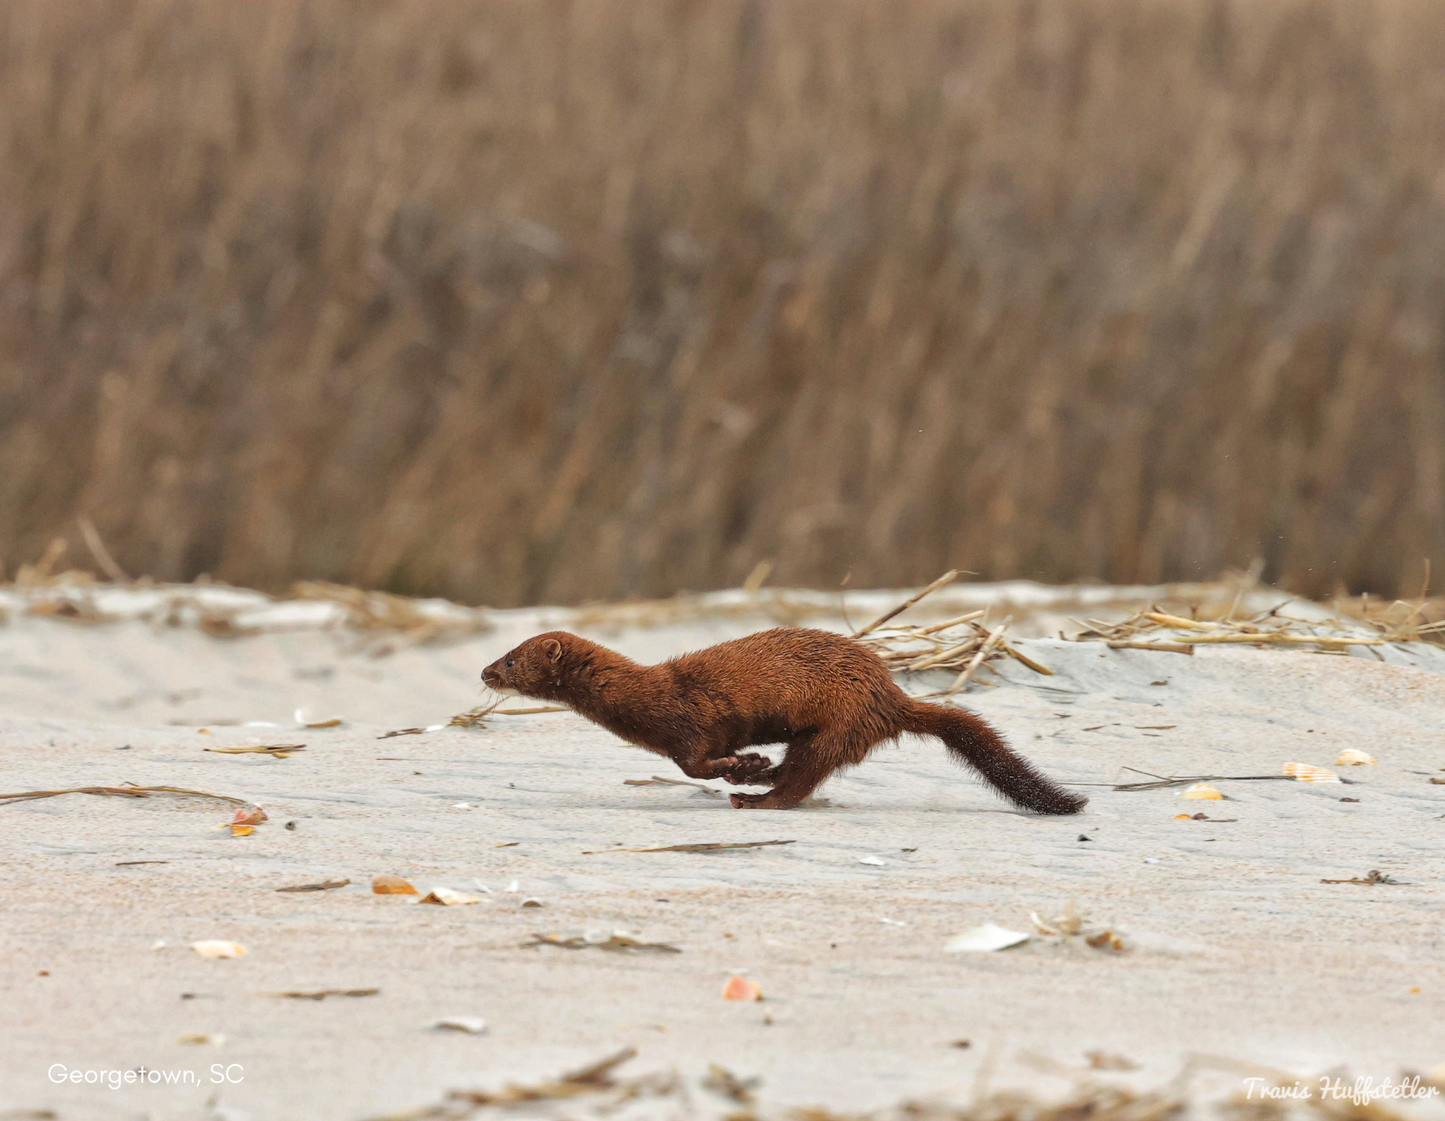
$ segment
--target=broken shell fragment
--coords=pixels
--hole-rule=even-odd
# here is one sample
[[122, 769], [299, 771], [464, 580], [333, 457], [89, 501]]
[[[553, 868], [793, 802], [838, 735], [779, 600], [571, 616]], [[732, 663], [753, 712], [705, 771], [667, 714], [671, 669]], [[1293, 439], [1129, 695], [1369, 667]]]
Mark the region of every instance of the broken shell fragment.
[[1361, 750], [1350, 748], [1343, 750], [1335, 762], [1335, 766], [1360, 765], [1369, 765], [1378, 763], [1376, 758]]
[[481, 897], [460, 892], [444, 887], [438, 886], [431, 889], [425, 896], [418, 900], [418, 904], [436, 904], [450, 906], [472, 904], [477, 904], [482, 901]]
[[236, 942], [223, 940], [204, 940], [191, 943], [191, 948], [201, 956], [211, 958], [234, 958], [246, 956], [247, 952], [245, 947]]
[[392, 875], [380, 875], [373, 878], [372, 891], [376, 894], [418, 894], [417, 889], [403, 878]]
[[1023, 932], [1010, 931], [990, 922], [955, 935], [947, 941], [944, 947], [945, 952], [951, 953], [966, 952], [991, 952], [1017, 945], [1030, 939], [1030, 935]]
[[482, 1017], [474, 1016], [451, 1016], [439, 1019], [430, 1024], [429, 1028], [433, 1030], [447, 1030], [479, 1035], [484, 1034], [487, 1028], [486, 1022]]
[[1221, 800], [1225, 797], [1218, 789], [1206, 783], [1200, 782], [1192, 785], [1181, 793], [1180, 797], [1186, 799]]
[[1115, 952], [1122, 952], [1125, 948], [1124, 942], [1117, 934], [1110, 930], [1105, 930], [1085, 938], [1086, 943], [1093, 948]]
[[299, 708], [295, 710], [294, 717], [297, 724], [303, 727], [312, 729], [334, 727], [343, 724], [343, 718], [339, 716], [321, 717], [311, 715], [305, 709]]
[[725, 999], [733, 1001], [763, 1001], [762, 989], [757, 984], [739, 975], [734, 975], [729, 978], [722, 995]]

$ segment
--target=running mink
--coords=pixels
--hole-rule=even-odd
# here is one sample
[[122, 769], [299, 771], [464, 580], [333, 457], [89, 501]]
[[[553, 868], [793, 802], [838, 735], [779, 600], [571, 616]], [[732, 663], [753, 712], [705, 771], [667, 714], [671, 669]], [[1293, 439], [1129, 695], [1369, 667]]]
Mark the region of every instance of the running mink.
[[[773, 787], [767, 794], [732, 794], [733, 807], [783, 809], [798, 805], [836, 769], [861, 763], [874, 747], [907, 732], [935, 736], [1007, 798], [1023, 808], [1045, 814], [1073, 814], [1085, 807], [1086, 799], [1062, 789], [1011, 750], [983, 719], [964, 710], [915, 701], [897, 687], [883, 661], [857, 642], [834, 632], [778, 627], [654, 665], [641, 665], [614, 651], [567, 632], [553, 631], [530, 638], [482, 671], [483, 682], [497, 692], [559, 702], [633, 744], [673, 760], [688, 777]], [[779, 743], [788, 745], [784, 758], [775, 766], [764, 756], [741, 748]]]

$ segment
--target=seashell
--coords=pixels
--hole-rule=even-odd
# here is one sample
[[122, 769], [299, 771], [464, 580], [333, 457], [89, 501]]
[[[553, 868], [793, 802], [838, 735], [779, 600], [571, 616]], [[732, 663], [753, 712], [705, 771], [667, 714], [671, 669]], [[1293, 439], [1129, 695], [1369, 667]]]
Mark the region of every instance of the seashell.
[[238, 943], [232, 941], [218, 940], [202, 940], [190, 944], [192, 949], [203, 957], [214, 958], [233, 958], [246, 956], [247, 952], [246, 948]]
[[990, 922], [955, 935], [947, 941], [944, 947], [945, 952], [953, 953], [962, 952], [991, 952], [1017, 945], [1029, 939], [1030, 935], [1023, 932], [1010, 931]]
[[1298, 781], [1309, 782], [1337, 783], [1341, 780], [1328, 768], [1295, 762], [1289, 762], [1284, 765], [1283, 773], [1292, 776]]
[[761, 1001], [763, 997], [761, 988], [755, 983], [739, 975], [733, 975], [729, 979], [723, 991], [724, 999], [735, 1001]]
[[472, 1016], [449, 1016], [437, 1020], [428, 1026], [433, 1030], [449, 1030], [472, 1034], [484, 1034], [487, 1029], [486, 1021], [482, 1017]]
[[481, 897], [464, 893], [447, 888], [438, 886], [431, 889], [427, 894], [417, 901], [420, 904], [434, 904], [450, 906], [472, 904], [477, 904], [482, 901]]

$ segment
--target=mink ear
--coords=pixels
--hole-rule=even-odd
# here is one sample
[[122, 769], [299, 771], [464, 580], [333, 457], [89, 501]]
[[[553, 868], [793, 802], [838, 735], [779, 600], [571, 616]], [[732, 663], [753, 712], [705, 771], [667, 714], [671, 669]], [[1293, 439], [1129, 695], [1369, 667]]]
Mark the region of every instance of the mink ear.
[[559, 661], [562, 655], [563, 649], [561, 643], [554, 639], [548, 639], [542, 645], [548, 659], [554, 662]]

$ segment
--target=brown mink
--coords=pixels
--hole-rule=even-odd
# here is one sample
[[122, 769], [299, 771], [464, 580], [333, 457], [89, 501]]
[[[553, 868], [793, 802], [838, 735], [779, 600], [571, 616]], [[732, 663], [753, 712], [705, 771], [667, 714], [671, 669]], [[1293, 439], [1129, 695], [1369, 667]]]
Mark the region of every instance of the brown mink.
[[[983, 719], [967, 711], [915, 701], [896, 686], [887, 667], [875, 654], [846, 636], [810, 629], [778, 627], [652, 665], [641, 665], [614, 651], [564, 631], [547, 632], [526, 641], [482, 671], [483, 682], [496, 691], [562, 703], [631, 743], [672, 759], [689, 777], [773, 787], [767, 794], [732, 794], [734, 808], [782, 808], [796, 806], [835, 770], [860, 763], [875, 746], [905, 733], [935, 736], [1009, 800], [1026, 809], [1047, 814], [1079, 813], [1087, 800], [1061, 788], [1012, 751]], [[786, 743], [786, 755], [776, 766], [759, 753], [742, 753], [742, 747]]]

